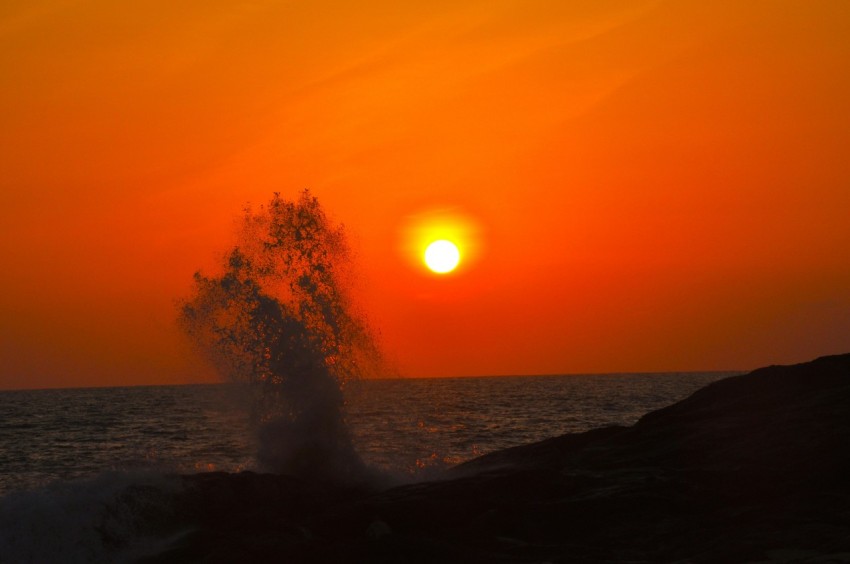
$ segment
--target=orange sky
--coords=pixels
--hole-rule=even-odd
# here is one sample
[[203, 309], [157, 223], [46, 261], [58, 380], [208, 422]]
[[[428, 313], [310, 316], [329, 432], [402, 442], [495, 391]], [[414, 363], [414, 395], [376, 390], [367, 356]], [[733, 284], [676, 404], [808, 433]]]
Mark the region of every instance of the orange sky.
[[[263, 204], [275, 190], [291, 197], [307, 186], [350, 231], [362, 268], [362, 294], [390, 358], [408, 376], [727, 369], [742, 369], [850, 351], [850, 5], [845, 1], [615, 1], [245, 2], [118, 2], [103, 0], [5, 0], [0, 12], [0, 388], [195, 382], [215, 379], [193, 356], [175, 325], [176, 302], [189, 293], [194, 270], [211, 270], [233, 239], [235, 221], [246, 203]], [[416, 221], [445, 215], [466, 218], [473, 227], [477, 253], [455, 275], [437, 278], [410, 259], [405, 240]]]

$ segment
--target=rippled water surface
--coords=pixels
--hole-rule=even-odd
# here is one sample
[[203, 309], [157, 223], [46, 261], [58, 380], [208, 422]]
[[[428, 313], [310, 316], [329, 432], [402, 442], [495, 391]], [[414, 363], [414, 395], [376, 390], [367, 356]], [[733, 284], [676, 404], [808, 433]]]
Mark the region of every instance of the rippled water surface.
[[[647, 412], [678, 401], [707, 384], [730, 374], [716, 373], [655, 374], [386, 380], [358, 382], [348, 390], [348, 420], [362, 456], [370, 463], [398, 473], [410, 474], [460, 462], [488, 452], [570, 432], [578, 432], [607, 425], [630, 425]], [[184, 472], [252, 469], [254, 446], [246, 415], [247, 398], [238, 387], [223, 385], [44, 390], [0, 392], [0, 493], [41, 484], [49, 481], [95, 475], [104, 471], [152, 467]]]

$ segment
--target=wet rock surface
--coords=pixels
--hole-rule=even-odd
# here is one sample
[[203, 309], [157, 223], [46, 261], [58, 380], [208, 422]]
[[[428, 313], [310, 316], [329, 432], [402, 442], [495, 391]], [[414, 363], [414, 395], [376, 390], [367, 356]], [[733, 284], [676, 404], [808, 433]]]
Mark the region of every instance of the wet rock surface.
[[598, 429], [492, 453], [451, 469], [443, 480], [379, 490], [367, 487], [344, 487], [267, 474], [201, 474], [181, 477], [185, 487], [174, 499], [167, 514], [152, 516], [151, 534], [175, 536], [169, 548], [142, 562], [399, 562], [850, 562], [850, 354], [822, 358], [801, 365], [768, 367], [713, 383], [682, 402], [649, 414], [633, 426]]

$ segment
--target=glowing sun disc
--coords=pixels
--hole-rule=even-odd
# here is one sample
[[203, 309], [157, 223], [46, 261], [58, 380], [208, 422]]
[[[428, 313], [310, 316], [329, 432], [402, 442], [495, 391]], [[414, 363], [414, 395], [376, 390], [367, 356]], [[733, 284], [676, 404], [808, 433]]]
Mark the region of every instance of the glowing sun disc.
[[460, 260], [460, 253], [456, 245], [450, 241], [446, 240], [437, 240], [428, 245], [424, 255], [424, 260], [429, 269], [437, 273], [448, 273], [456, 268]]

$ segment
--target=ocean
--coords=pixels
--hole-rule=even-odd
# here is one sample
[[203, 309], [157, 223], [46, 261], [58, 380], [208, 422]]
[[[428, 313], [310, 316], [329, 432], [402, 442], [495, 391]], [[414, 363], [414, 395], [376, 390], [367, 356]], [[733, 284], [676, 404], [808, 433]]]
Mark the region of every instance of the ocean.
[[[681, 400], [703, 386], [733, 373], [692, 372], [680, 373], [373, 380], [350, 383], [346, 389], [346, 419], [360, 456], [369, 464], [402, 480], [416, 481], [436, 476], [441, 469], [492, 451], [560, 435], [611, 425], [631, 425], [646, 413]], [[249, 398], [241, 386], [223, 384], [172, 386], [0, 391], [0, 495], [108, 473], [152, 472], [157, 473], [258, 470], [254, 457], [257, 447], [248, 417]]]

